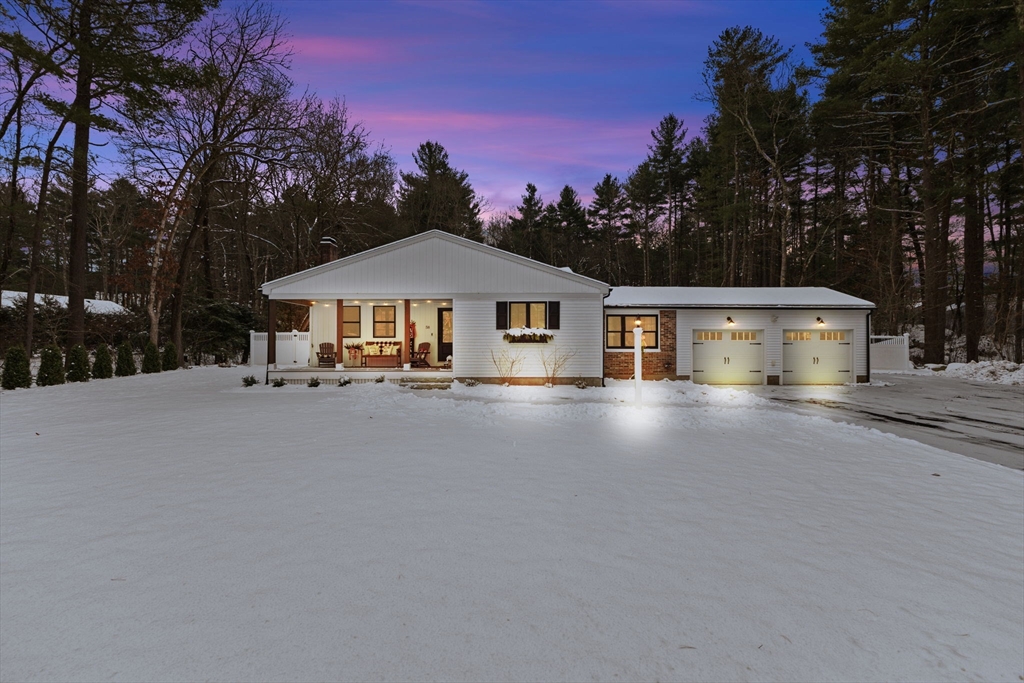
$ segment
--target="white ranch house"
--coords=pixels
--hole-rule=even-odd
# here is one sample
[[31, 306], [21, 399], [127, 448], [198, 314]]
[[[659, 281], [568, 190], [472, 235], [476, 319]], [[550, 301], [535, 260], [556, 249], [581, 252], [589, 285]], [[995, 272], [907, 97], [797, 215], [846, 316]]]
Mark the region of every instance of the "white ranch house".
[[[632, 328], [638, 319], [644, 330], [644, 378], [684, 379], [713, 384], [832, 384], [870, 381], [870, 302], [824, 288], [610, 287], [603, 282], [447, 233], [431, 231], [338, 260], [335, 242], [327, 237], [321, 245], [323, 264], [262, 285], [270, 304], [268, 338], [278, 341], [262, 350], [254, 345], [253, 362], [267, 362], [267, 380], [282, 377], [297, 384], [315, 376], [332, 383], [344, 374], [354, 378], [382, 375], [394, 381], [408, 376], [501, 381], [501, 358], [520, 357], [522, 364], [512, 383], [537, 384], [545, 382], [544, 359], [567, 351], [570, 355], [558, 381], [600, 384], [606, 378], [632, 377]], [[283, 303], [309, 308], [309, 332], [276, 331], [276, 308]]]

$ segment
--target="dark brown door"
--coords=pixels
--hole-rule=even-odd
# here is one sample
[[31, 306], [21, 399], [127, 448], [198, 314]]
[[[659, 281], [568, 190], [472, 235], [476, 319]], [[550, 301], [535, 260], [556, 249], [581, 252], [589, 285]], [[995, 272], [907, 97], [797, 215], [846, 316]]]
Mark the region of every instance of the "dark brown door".
[[453, 354], [453, 310], [450, 308], [438, 308], [438, 363], [444, 363], [448, 357]]

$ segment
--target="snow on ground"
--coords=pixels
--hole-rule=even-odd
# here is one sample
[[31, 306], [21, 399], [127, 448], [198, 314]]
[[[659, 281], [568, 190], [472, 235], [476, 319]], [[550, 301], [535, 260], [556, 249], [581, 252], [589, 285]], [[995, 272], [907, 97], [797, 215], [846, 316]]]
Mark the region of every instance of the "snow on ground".
[[[127, 309], [112, 301], [93, 299], [85, 299], [85, 311], [98, 314], [127, 313]], [[3, 291], [0, 297], [0, 307], [7, 308], [12, 308], [17, 304], [24, 304], [27, 297], [27, 292]], [[62, 307], [66, 308], [68, 303], [68, 297], [60, 295], [37, 294], [35, 298], [37, 305], [44, 305], [47, 299], [52, 300]]]
[[1018, 680], [1024, 673], [1024, 476], [1019, 472], [969, 459], [880, 432], [791, 413], [745, 392], [674, 383], [647, 383], [643, 410], [632, 408], [629, 382], [603, 389], [460, 387], [451, 392], [413, 392], [390, 385], [240, 387], [248, 368], [194, 370], [0, 393], [0, 678], [6, 681], [59, 680]]
[[1024, 366], [1008, 361], [997, 360], [965, 363], [950, 363], [940, 374], [949, 377], [954, 377], [978, 381], [985, 381], [1018, 386], [1024, 385]]

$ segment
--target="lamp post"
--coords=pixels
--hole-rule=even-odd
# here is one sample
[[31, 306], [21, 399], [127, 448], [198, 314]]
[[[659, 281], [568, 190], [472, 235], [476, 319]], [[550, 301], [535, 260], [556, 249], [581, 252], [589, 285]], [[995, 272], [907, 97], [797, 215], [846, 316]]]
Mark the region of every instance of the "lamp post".
[[642, 339], [643, 331], [640, 317], [635, 320], [635, 326], [633, 330], [634, 340], [634, 367], [635, 389], [635, 404], [638, 408], [642, 408]]

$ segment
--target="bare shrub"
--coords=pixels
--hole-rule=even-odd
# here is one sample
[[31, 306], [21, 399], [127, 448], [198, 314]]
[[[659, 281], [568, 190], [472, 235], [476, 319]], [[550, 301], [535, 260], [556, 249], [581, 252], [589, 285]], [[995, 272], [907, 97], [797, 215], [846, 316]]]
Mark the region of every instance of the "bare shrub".
[[512, 379], [521, 372], [524, 361], [522, 350], [517, 350], [513, 353], [507, 349], [503, 349], [496, 358], [493, 350], [490, 351], [491, 358], [499, 377], [504, 385], [508, 385]]
[[577, 351], [574, 349], [567, 349], [553, 348], [550, 353], [541, 352], [541, 361], [544, 369], [545, 381], [546, 386], [553, 386], [558, 377], [564, 370], [569, 361], [576, 355]]

